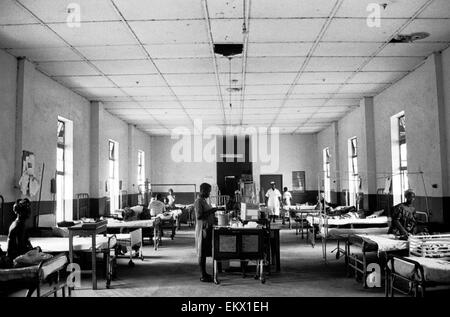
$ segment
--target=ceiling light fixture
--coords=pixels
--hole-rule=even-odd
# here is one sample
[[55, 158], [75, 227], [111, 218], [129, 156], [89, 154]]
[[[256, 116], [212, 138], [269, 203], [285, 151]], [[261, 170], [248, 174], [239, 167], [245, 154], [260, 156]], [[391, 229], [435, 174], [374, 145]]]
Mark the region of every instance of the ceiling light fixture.
[[426, 32], [415, 32], [417, 33], [407, 34], [400, 34], [398, 35], [389, 42], [392, 43], [412, 43], [418, 40], [421, 40], [426, 38], [430, 36], [430, 34]]

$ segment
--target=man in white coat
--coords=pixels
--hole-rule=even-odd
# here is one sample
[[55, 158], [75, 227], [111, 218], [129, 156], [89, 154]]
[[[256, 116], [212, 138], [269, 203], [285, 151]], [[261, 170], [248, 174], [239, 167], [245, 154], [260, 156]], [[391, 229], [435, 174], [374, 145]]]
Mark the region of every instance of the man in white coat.
[[280, 211], [281, 199], [282, 196], [280, 192], [275, 186], [275, 182], [271, 181], [271, 187], [267, 192], [265, 196], [266, 198], [266, 204], [269, 210], [271, 218], [272, 218], [273, 222], [275, 222], [275, 218], [280, 215]]

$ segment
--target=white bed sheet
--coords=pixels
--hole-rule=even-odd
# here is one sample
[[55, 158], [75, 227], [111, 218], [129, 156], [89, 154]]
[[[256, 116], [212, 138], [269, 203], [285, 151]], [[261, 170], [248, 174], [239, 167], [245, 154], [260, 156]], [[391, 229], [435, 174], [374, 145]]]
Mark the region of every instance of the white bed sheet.
[[153, 219], [145, 220], [125, 221], [114, 219], [108, 218], [107, 228], [152, 228], [153, 226], [154, 221]]
[[395, 235], [391, 234], [381, 234], [377, 235], [373, 234], [369, 234], [365, 233], [366, 234], [358, 234], [356, 235], [362, 238], [367, 239], [368, 239], [374, 242], [378, 245], [378, 252], [386, 252], [400, 250], [405, 250], [409, 248], [409, 242], [404, 240], [395, 239]]
[[[433, 282], [445, 284], [450, 284], [450, 258], [446, 259], [438, 259], [421, 257], [411, 256], [407, 257], [407, 259], [413, 260], [417, 262], [423, 267], [424, 273], [424, 280], [428, 282]], [[403, 276], [411, 278], [414, 273], [414, 267], [409, 263], [403, 261], [395, 257], [394, 267], [396, 272]], [[390, 267], [390, 261], [389, 264]]]
[[[328, 218], [327, 222], [329, 227], [334, 226], [357, 225], [371, 225], [388, 224], [389, 220], [390, 219], [386, 216], [380, 216], [382, 217], [368, 218], [352, 218], [336, 219]], [[324, 219], [322, 218], [309, 216], [305, 219], [311, 224], [322, 224], [324, 223]]]

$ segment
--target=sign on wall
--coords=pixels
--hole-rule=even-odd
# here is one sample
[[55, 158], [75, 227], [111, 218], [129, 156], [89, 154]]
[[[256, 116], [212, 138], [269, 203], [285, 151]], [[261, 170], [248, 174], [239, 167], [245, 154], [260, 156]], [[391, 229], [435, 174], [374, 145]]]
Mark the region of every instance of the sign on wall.
[[292, 191], [304, 193], [305, 191], [305, 183], [306, 185], [305, 178], [305, 171], [293, 171], [292, 174], [292, 187], [293, 185]]

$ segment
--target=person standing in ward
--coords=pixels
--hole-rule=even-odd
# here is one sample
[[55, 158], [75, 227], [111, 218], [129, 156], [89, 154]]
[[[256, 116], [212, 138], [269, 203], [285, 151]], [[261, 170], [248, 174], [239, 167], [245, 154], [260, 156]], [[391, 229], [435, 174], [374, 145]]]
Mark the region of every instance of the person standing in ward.
[[196, 219], [195, 228], [195, 243], [201, 274], [200, 280], [203, 282], [212, 282], [213, 280], [212, 276], [206, 272], [206, 257], [212, 257], [212, 232], [215, 219], [215, 213], [218, 209], [212, 207], [207, 201], [211, 191], [211, 185], [207, 183], [202, 183], [200, 186], [200, 195], [194, 203], [194, 207]]
[[280, 192], [276, 187], [276, 183], [272, 181], [271, 183], [271, 187], [267, 192], [265, 196], [266, 204], [269, 210], [271, 218], [272, 218], [273, 222], [275, 222], [275, 218], [280, 215], [281, 198], [282, 196]]
[[285, 220], [286, 214], [287, 213], [289, 217], [289, 212], [291, 205], [292, 196], [287, 187], [284, 187], [283, 192], [283, 209], [282, 222], [283, 226], [285, 224]]

